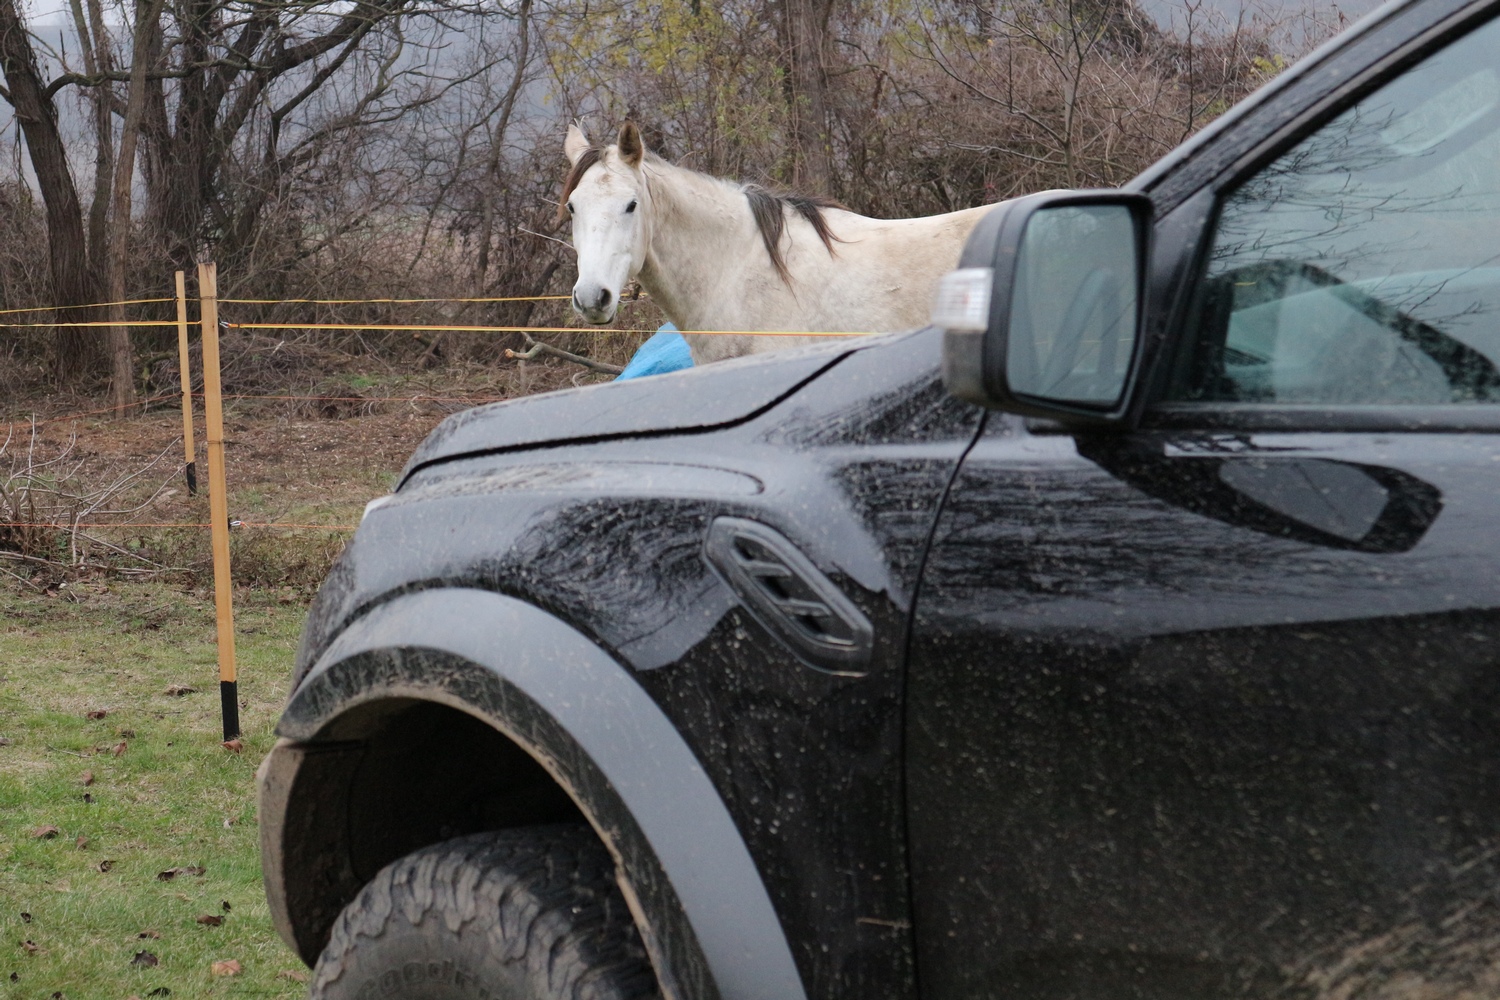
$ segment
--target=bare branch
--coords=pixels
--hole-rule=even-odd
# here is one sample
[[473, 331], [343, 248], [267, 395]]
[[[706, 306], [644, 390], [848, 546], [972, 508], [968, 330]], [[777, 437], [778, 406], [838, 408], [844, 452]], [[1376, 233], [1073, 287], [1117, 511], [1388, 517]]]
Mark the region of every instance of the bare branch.
[[623, 367], [604, 363], [571, 353], [539, 341], [533, 341], [527, 351], [519, 352], [509, 349], [505, 351], [505, 357], [520, 360], [532, 360], [539, 356], [547, 356], [554, 357], [574, 363], [596, 372], [617, 375], [623, 372]]

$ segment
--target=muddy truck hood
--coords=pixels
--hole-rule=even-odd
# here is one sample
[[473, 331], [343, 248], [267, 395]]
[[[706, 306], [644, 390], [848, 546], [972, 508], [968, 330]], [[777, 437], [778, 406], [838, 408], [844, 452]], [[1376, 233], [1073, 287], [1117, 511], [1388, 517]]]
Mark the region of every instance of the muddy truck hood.
[[711, 431], [754, 418], [823, 373], [858, 348], [846, 340], [834, 344], [791, 352], [755, 355], [673, 373], [554, 392], [477, 407], [446, 418], [420, 445], [403, 470], [401, 482], [422, 468], [454, 459], [548, 446], [657, 435]]

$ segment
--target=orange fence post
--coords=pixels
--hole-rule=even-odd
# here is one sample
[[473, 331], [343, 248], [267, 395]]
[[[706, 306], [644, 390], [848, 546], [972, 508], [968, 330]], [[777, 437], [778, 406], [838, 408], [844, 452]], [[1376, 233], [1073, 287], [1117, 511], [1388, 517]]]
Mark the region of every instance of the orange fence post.
[[229, 520], [226, 489], [218, 328], [218, 310], [215, 263], [198, 264], [198, 276], [202, 333], [206, 439], [209, 476], [209, 489], [222, 720], [225, 742], [239, 736], [237, 687], [229, 545]]
[[183, 433], [184, 437], [185, 466], [184, 470], [187, 487], [190, 495], [197, 495], [197, 484], [191, 388], [191, 376], [188, 331], [188, 319], [184, 272], [179, 270], [175, 274], [179, 359], [182, 393]]

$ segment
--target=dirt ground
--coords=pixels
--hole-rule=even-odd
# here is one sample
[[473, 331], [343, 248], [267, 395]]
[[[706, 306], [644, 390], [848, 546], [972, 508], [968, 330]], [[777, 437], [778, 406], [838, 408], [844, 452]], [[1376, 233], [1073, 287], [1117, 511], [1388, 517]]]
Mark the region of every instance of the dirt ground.
[[[602, 379], [569, 365], [532, 365], [499, 370], [471, 368], [417, 375], [333, 373], [309, 387], [260, 393], [253, 399], [226, 399], [224, 423], [227, 491], [231, 521], [250, 522], [232, 535], [236, 581], [242, 585], [315, 590], [369, 500], [388, 491], [413, 450], [444, 417], [467, 407]], [[75, 397], [45, 397], [9, 407], [0, 426], [0, 571], [46, 589], [70, 575], [182, 576], [203, 585], [209, 576], [209, 539], [207, 499], [208, 469], [201, 400], [195, 400], [196, 497], [186, 489], [180, 403], [175, 399], [159, 400], [140, 415], [118, 420], [103, 412], [71, 417], [100, 403]], [[71, 523], [82, 516], [79, 531], [15, 526]]]
[[[300, 478], [310, 470], [373, 462], [399, 467], [421, 438], [445, 416], [469, 407], [602, 379], [563, 364], [531, 366], [527, 370], [492, 373], [459, 370], [418, 379], [382, 378], [374, 375], [346, 374], [332, 384], [303, 387], [279, 387], [250, 399], [227, 397], [224, 404], [226, 463], [231, 478], [250, 484], [277, 481], [282, 469]], [[141, 415], [121, 420], [100, 412], [98, 399], [73, 395], [56, 395], [15, 402], [0, 412], [0, 443], [7, 432], [12, 436], [11, 451], [30, 443], [31, 419], [36, 418], [39, 458], [50, 457], [76, 438], [74, 455], [85, 462], [83, 470], [92, 480], [140, 466], [166, 451], [179, 465], [182, 428], [180, 404], [176, 396], [156, 401]], [[206, 461], [202, 398], [195, 398], [195, 441], [200, 462]], [[88, 414], [75, 420], [68, 417], [78, 412]]]

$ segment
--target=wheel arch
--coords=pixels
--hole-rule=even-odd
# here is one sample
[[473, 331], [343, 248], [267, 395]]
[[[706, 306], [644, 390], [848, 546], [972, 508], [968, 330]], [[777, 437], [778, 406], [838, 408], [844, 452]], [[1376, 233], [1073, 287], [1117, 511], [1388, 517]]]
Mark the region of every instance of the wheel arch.
[[[445, 775], [478, 775], [523, 803], [512, 814], [487, 817], [492, 827], [552, 821], [568, 809], [585, 818], [616, 859], [626, 895], [668, 997], [799, 1000], [806, 996], [783, 931], [753, 860], [719, 795], [675, 727], [623, 666], [567, 623], [518, 599], [465, 587], [410, 592], [378, 606], [343, 630], [294, 693], [278, 725], [279, 740], [260, 772], [261, 839], [268, 900], [277, 930], [305, 960], [314, 961], [337, 914], [372, 872], [357, 870], [361, 854], [366, 869], [394, 847], [358, 847], [367, 827], [400, 844], [399, 812], [420, 815], [436, 830], [443, 819], [423, 802], [442, 802]], [[432, 755], [432, 739], [448, 749]]]

